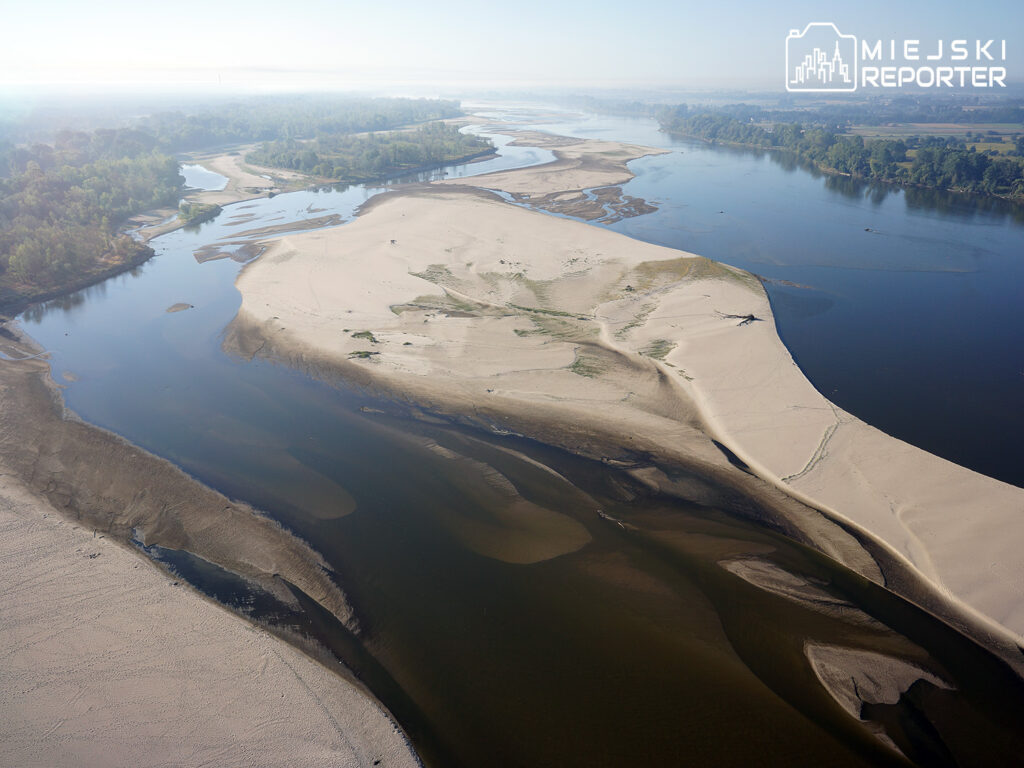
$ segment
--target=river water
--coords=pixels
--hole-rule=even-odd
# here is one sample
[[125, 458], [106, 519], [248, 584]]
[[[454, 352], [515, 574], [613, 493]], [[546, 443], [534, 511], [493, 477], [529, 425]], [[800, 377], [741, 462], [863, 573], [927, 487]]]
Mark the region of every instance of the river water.
[[[803, 169], [785, 154], [708, 145], [662, 133], [653, 120], [568, 114], [528, 126], [558, 134], [625, 141], [672, 150], [671, 154], [644, 158], [629, 164], [636, 177], [623, 186], [623, 192], [659, 205], [655, 213], [610, 224], [610, 228], [635, 238], [697, 253], [764, 276], [780, 335], [806, 376], [829, 399], [881, 430], [979, 472], [1024, 487], [1024, 320], [1024, 208], [998, 199], [866, 183]], [[494, 117], [530, 123], [534, 110], [481, 110]]]
[[[216, 220], [154, 239], [156, 257], [132, 272], [22, 314], [25, 329], [50, 351], [53, 371], [73, 411], [166, 458], [228, 495], [252, 502], [314, 545], [332, 565], [359, 618], [359, 633], [351, 633], [309, 603], [297, 613], [186, 553], [151, 550], [198, 586], [255, 615], [309, 633], [343, 659], [392, 710], [430, 766], [902, 765], [828, 695], [807, 662], [806, 645], [838, 645], [888, 656], [929, 673], [904, 693], [861, 714], [923, 764], [994, 763], [1022, 748], [1014, 727], [1024, 715], [1022, 686], [1001, 663], [934, 619], [801, 547], [745, 521], [753, 503], [703, 483], [699, 503], [654, 496], [620, 472], [517, 437], [486, 434], [432, 419], [340, 384], [332, 387], [270, 362], [234, 360], [221, 351], [222, 333], [241, 303], [233, 282], [239, 267], [235, 259], [196, 260], [205, 245], [230, 234], [236, 259], [247, 259], [244, 231], [335, 215], [338, 226], [383, 187], [358, 186], [291, 193], [229, 206]], [[811, 349], [836, 345], [828, 330], [849, 295], [861, 290], [857, 277], [894, 265], [918, 303], [946, 272], [922, 268], [928, 248], [905, 255], [923, 214], [935, 241], [972, 242], [981, 226], [992, 256], [957, 256], [956, 265], [987, 263], [1019, 231], [1009, 221], [906, 210], [891, 195], [879, 204], [823, 189], [822, 179], [759, 155], [670, 142], [647, 123], [581, 117], [547, 129], [673, 144], [674, 154], [637, 161], [627, 192], [659, 204], [659, 212], [610, 225], [632, 235], [692, 250], [813, 288], [769, 285], [786, 342], [823, 329]], [[511, 565], [465, 546], [466, 529], [495, 523], [491, 471], [502, 473], [529, 501], [573, 517], [593, 539], [579, 552], [531, 565]], [[833, 250], [820, 230], [800, 230], [786, 212], [753, 214], [760, 200], [782, 204], [787, 189], [803, 220], [859, 220], [872, 211], [870, 243], [895, 243], [889, 255], [872, 250], [875, 269], [854, 269], [844, 262], [845, 240]], [[550, 152], [508, 145], [500, 136], [501, 157], [419, 176], [461, 176], [546, 161]], [[815, 599], [795, 599], [790, 589], [767, 590], [738, 575], [736, 568], [812, 589]], [[955, 272], [977, 289], [996, 284], [991, 303], [1002, 301], [998, 279], [979, 280], [991, 267]], [[598, 508], [631, 524], [626, 529], [594, 514]]]
[[227, 177], [207, 169], [200, 164], [181, 164], [180, 172], [185, 181], [186, 188], [217, 191], [222, 190], [226, 187], [228, 181]]

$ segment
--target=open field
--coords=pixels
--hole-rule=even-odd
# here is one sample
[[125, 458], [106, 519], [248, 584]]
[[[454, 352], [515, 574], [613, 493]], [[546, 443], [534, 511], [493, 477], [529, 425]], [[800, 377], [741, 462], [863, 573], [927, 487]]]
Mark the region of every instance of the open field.
[[909, 136], [948, 136], [963, 137], [969, 132], [973, 134], [995, 131], [997, 135], [1008, 137], [1024, 134], [1024, 124], [1004, 123], [981, 123], [973, 124], [941, 123], [894, 123], [882, 125], [856, 125], [850, 129], [849, 134], [867, 137], [890, 138], [897, 138]]

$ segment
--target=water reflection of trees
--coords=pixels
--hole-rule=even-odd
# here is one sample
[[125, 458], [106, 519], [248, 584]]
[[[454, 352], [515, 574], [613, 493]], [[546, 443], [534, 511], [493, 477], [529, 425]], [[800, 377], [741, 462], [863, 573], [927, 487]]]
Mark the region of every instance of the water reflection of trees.
[[[878, 206], [890, 196], [902, 193], [907, 209], [912, 212], [933, 212], [962, 219], [969, 219], [979, 216], [999, 220], [1008, 218], [1014, 222], [1024, 224], [1024, 205], [998, 197], [876, 182], [844, 175], [826, 174], [811, 163], [790, 152], [749, 149], [746, 153], [758, 157], [767, 154], [773, 163], [786, 172], [801, 170], [805, 171], [815, 178], [822, 178], [826, 189], [849, 199], [866, 199], [874, 206]], [[741, 148], [729, 147], [731, 151]], [[716, 145], [715, 150], [722, 148]]]
[[70, 312], [77, 307], [83, 305], [90, 296], [101, 296], [106, 293], [104, 283], [44, 302], [32, 305], [24, 311], [23, 316], [26, 320], [36, 323], [41, 322], [46, 315], [56, 311]]
[[139, 278], [144, 272], [147, 265], [143, 264], [84, 288], [49, 300], [31, 305], [23, 311], [21, 316], [24, 320], [35, 323], [39, 323], [49, 314], [56, 312], [70, 313], [89, 301], [101, 299], [106, 296], [109, 285], [115, 281], [123, 282], [129, 279]]
[[998, 220], [1009, 218], [1016, 223], [1024, 224], [1024, 206], [1001, 198], [910, 187], [905, 190], [906, 207], [913, 211], [936, 211], [945, 215], [963, 219], [969, 219], [979, 215]]

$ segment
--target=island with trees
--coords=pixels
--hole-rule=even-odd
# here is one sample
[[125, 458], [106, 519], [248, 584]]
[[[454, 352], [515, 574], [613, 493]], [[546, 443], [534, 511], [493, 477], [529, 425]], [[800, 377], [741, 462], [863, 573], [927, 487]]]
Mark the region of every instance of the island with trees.
[[0, 283], [0, 308], [13, 313], [28, 303], [58, 296], [98, 281], [145, 261], [154, 251], [124, 232], [126, 221], [143, 212], [177, 207], [180, 224], [198, 224], [220, 213], [217, 205], [182, 200], [185, 190], [176, 153], [262, 142], [250, 155], [252, 162], [318, 177], [352, 182], [385, 178], [471, 159], [494, 151], [490, 141], [458, 131], [458, 126], [440, 121], [463, 115], [458, 102], [433, 99], [367, 98], [331, 95], [251, 98], [135, 117], [125, 125], [87, 131], [60, 129], [43, 121], [0, 126]]
[[468, 161], [494, 152], [491, 142], [477, 136], [460, 132], [458, 126], [441, 122], [433, 122], [411, 130], [361, 134], [327, 134], [310, 141], [287, 139], [264, 143], [261, 147], [247, 155], [247, 161], [260, 165], [294, 170], [342, 182], [359, 182], [412, 173], [446, 164]]

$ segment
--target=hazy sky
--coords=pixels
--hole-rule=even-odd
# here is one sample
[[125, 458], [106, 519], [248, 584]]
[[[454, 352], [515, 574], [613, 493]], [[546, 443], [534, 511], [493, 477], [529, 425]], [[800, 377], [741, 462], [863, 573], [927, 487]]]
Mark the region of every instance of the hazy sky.
[[766, 2], [517, 0], [502, 3], [473, 0], [394, 1], [308, 0], [302, 2], [214, 0], [155, 3], [150, 0], [0, 0], [0, 83], [75, 82], [183, 83], [213, 87], [320, 86], [350, 87], [359, 83], [439, 82], [506, 85], [519, 84], [738, 86], [781, 88], [786, 31], [814, 21], [834, 21], [842, 31], [873, 39], [1006, 38], [1010, 80], [1024, 80], [1024, 4], [1023, 0], [846, 2], [832, 6], [819, 0]]

